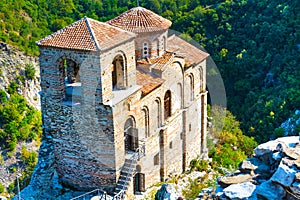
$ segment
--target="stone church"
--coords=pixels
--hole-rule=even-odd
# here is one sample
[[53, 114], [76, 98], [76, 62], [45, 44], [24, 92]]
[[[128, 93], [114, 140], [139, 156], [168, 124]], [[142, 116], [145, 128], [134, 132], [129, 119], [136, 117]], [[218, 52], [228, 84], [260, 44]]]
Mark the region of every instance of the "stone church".
[[43, 122], [43, 128], [45, 136], [51, 136], [54, 144], [55, 167], [60, 180], [64, 185], [78, 190], [87, 191], [97, 188], [116, 194], [121, 193], [138, 194], [155, 183], [165, 180], [169, 175], [181, 173], [187, 169], [190, 161], [200, 155], [206, 155], [206, 117], [207, 94], [206, 87], [206, 59], [209, 55], [175, 35], [169, 35], [168, 30], [172, 23], [168, 20], [142, 7], [135, 7], [115, 18], [106, 22], [101, 22], [85, 17], [37, 42], [40, 52], [41, 99]]

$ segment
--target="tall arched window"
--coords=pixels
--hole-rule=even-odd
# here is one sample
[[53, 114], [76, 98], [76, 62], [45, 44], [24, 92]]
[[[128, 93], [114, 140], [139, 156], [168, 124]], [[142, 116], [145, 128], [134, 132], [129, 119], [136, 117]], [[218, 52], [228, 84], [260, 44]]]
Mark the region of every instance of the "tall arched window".
[[143, 45], [143, 57], [148, 57], [149, 53], [149, 49], [148, 42], [144, 42]]
[[169, 117], [171, 116], [171, 91], [169, 90], [165, 93], [164, 100], [164, 118], [165, 120]]
[[73, 101], [79, 102], [81, 98], [81, 87], [80, 76], [79, 65], [74, 61], [70, 59], [64, 59], [62, 58], [60, 62], [59, 71], [61, 79], [65, 86], [65, 96], [64, 100], [69, 101]]
[[113, 64], [112, 79], [112, 88], [115, 89], [124, 89], [126, 86], [126, 72], [127, 74], [126, 67], [126, 63], [122, 55], [117, 55], [114, 59], [112, 63]]
[[126, 154], [129, 151], [135, 151], [138, 147], [138, 135], [136, 127], [136, 125], [134, 117], [130, 116], [126, 121], [124, 127], [124, 137], [125, 141], [124, 146]]
[[162, 121], [161, 117], [162, 119], [161, 114], [161, 102], [160, 98], [157, 98], [155, 101], [156, 105], [157, 119], [157, 123], [156, 121], [157, 125], [157, 127], [158, 129], [161, 125]]
[[178, 99], [180, 103], [180, 108], [183, 108], [183, 93], [182, 84], [180, 83], [177, 84], [178, 90]]
[[145, 136], [146, 138], [150, 136], [150, 132], [149, 119], [149, 111], [147, 107], [143, 107], [142, 112], [143, 110], [144, 115], [144, 119], [145, 131]]
[[194, 99], [194, 79], [193, 74], [191, 74], [187, 77], [189, 77], [189, 81], [190, 93], [190, 101], [193, 101]]
[[164, 36], [161, 41], [161, 52], [163, 53], [165, 51], [166, 47], [166, 40]]
[[203, 71], [202, 67], [200, 65], [199, 70], [200, 84], [200, 92], [203, 92], [205, 90], [204, 88], [204, 84], [203, 81], [204, 83], [204, 78]]
[[157, 38], [156, 42], [157, 56], [161, 55], [160, 54], [159, 41]]

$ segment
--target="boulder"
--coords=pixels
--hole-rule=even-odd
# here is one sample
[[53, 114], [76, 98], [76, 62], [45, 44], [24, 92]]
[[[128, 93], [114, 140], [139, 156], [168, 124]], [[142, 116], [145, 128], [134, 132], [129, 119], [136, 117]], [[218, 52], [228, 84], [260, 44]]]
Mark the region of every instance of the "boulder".
[[300, 182], [294, 182], [290, 188], [293, 193], [297, 195], [300, 195]]
[[266, 143], [261, 144], [254, 149], [255, 155], [257, 156], [261, 156], [268, 153], [272, 153], [274, 151], [278, 150], [278, 146], [280, 143], [281, 148], [283, 151], [287, 148], [295, 147], [299, 142], [299, 136], [292, 136], [290, 137], [284, 137], [276, 139], [277, 140], [270, 141]]
[[252, 199], [256, 198], [256, 195], [254, 191], [255, 191], [256, 187], [255, 185], [249, 182], [243, 182], [245, 183], [233, 184], [224, 189], [223, 191], [226, 197], [227, 197], [232, 200], [245, 200], [250, 198]]
[[300, 145], [298, 145], [294, 148], [288, 148], [284, 150], [284, 154], [290, 158], [296, 160], [300, 159]]
[[270, 181], [267, 181], [258, 186], [257, 185], [256, 191], [258, 199], [259, 198], [264, 198], [268, 200], [282, 200], [286, 195], [285, 189], [281, 186], [269, 180]]
[[276, 182], [282, 185], [287, 187], [290, 186], [293, 182], [295, 178], [296, 171], [293, 169], [289, 167], [282, 162], [281, 162], [278, 168], [271, 178], [270, 180], [274, 182]]
[[239, 170], [244, 173], [248, 173], [255, 170], [257, 167], [258, 166], [253, 165], [249, 160], [245, 160], [241, 162], [238, 167]]
[[242, 175], [223, 177], [218, 178], [218, 180], [217, 180], [219, 185], [220, 185], [224, 188], [225, 188], [230, 185], [235, 184], [246, 182], [247, 182], [251, 181], [252, 177], [250, 174], [240, 174]]
[[297, 173], [296, 173], [295, 177], [295, 181], [296, 181], [300, 182], [300, 172], [299, 172]]
[[167, 184], [163, 184], [159, 190], [157, 192], [155, 196], [155, 199], [160, 200], [177, 200], [179, 196], [178, 197], [177, 192], [173, 185]]

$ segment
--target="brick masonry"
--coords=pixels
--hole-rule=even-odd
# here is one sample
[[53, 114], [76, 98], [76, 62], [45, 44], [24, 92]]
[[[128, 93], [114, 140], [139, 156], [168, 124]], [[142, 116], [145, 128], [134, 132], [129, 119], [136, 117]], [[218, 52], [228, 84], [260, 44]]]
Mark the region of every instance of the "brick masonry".
[[[150, 66], [148, 74], [163, 79], [164, 83], [143, 97], [140, 88], [144, 85], [137, 85], [136, 78], [136, 59], [142, 57], [139, 53], [145, 40], [149, 43], [150, 57], [161, 56], [160, 50], [164, 44], [167, 49], [167, 30], [153, 33], [142, 33], [135, 39], [129, 40], [119, 45], [104, 51], [84, 51], [46, 47], [40, 47], [41, 95], [44, 134], [52, 137], [54, 145], [55, 167], [61, 181], [67, 186], [81, 190], [88, 190], [99, 188], [112, 192], [116, 185], [126, 157], [124, 132], [126, 119], [132, 119], [138, 134], [139, 145], [144, 143], [146, 154], [138, 163], [141, 173], [145, 174], [145, 184], [146, 188], [157, 182], [165, 179], [168, 175], [182, 173], [188, 166], [190, 161], [206, 151], [206, 113], [207, 95], [205, 91], [206, 79], [206, 61], [204, 60], [196, 65], [186, 67], [185, 58], [174, 55], [170, 62], [161, 68], [153, 70]], [[79, 68], [78, 79], [80, 90], [79, 94], [74, 95], [72, 99], [66, 99], [66, 90], [64, 70], [70, 60]], [[168, 90], [171, 94], [171, 116], [165, 119], [165, 106], [164, 97]], [[120, 59], [123, 67], [119, 68], [114, 65], [116, 58]], [[114, 70], [116, 70], [116, 86], [113, 85], [114, 77]], [[132, 185], [129, 190], [129, 194], [134, 194]]]

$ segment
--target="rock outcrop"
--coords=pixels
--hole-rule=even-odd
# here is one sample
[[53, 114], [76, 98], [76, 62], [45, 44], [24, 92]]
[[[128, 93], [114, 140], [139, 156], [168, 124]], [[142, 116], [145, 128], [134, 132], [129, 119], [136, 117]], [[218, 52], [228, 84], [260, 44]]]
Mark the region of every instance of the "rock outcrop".
[[[29, 103], [31, 105], [40, 111], [40, 98], [38, 93], [40, 90], [40, 75], [39, 62], [38, 57], [29, 56], [24, 53], [16, 48], [4, 43], [0, 43], [0, 89], [6, 90], [11, 82], [15, 81], [19, 84], [18, 87], [17, 92], [24, 96]], [[26, 79], [22, 80], [25, 75], [25, 68], [26, 64], [34, 65], [35, 71], [35, 75], [34, 79], [30, 80]]]
[[[233, 199], [238, 200], [261, 199], [276, 200], [287, 199], [292, 200], [300, 199], [300, 141], [298, 136], [292, 136], [290, 137], [283, 137], [260, 145], [253, 151], [255, 152], [254, 156], [240, 163], [239, 170], [230, 176], [220, 177], [217, 180], [219, 186], [216, 190], [211, 192], [210, 196], [215, 199]], [[199, 196], [203, 196], [203, 192], [200, 192]]]

